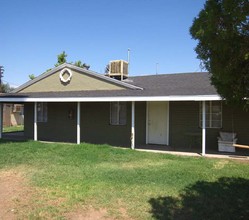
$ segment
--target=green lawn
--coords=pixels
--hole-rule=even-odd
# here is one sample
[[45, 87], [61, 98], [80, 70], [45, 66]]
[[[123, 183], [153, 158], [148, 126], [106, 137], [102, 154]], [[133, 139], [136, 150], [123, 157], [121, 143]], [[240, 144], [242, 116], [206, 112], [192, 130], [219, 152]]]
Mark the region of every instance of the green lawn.
[[16, 125], [18, 126], [5, 127], [3, 128], [3, 132], [13, 132], [24, 131], [24, 126], [22, 125]]
[[[49, 144], [37, 142], [2, 142], [0, 144], [0, 170], [16, 169], [24, 172], [31, 185], [43, 192], [42, 196], [38, 193], [34, 198], [33, 205], [23, 218], [28, 219], [40, 219], [41, 213], [44, 219], [64, 219], [64, 213], [81, 205], [87, 207], [91, 206], [95, 209], [106, 209], [109, 217], [116, 219], [123, 219], [122, 215], [123, 209], [129, 218], [134, 219], [246, 219], [249, 214], [249, 163], [230, 160], [212, 159], [197, 157], [186, 157], [133, 151], [129, 149], [119, 149], [104, 145], [97, 145], [83, 144], [79, 145], [69, 144]], [[51, 200], [63, 201], [51, 205]]]

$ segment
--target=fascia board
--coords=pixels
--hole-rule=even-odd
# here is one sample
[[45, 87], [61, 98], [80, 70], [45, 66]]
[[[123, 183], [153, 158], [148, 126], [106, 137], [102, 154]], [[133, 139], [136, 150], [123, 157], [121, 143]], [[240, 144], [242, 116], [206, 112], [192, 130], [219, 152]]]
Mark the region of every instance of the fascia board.
[[134, 101], [138, 102], [145, 101], [218, 101], [223, 99], [220, 96], [216, 95], [200, 96], [196, 95], [198, 96], [159, 96], [147, 97], [143, 96], [139, 97], [136, 96], [132, 97], [84, 97], [74, 97], [54, 98], [38, 98], [20, 97], [16, 97], [0, 98], [0, 102], [113, 102], [120, 101], [118, 102], [127, 101]]

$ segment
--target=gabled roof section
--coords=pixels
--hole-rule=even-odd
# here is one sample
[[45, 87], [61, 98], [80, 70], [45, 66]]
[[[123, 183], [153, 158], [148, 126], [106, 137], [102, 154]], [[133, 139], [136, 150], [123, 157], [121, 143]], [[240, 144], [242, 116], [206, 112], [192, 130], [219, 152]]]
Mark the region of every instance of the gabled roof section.
[[[206, 72], [195, 72], [193, 73], [161, 74], [157, 75], [137, 76], [130, 77], [126, 80], [126, 84], [130, 84], [134, 88], [144, 88], [142, 89], [95, 90], [70, 91], [50, 92], [26, 92], [7, 94], [0, 94], [0, 102], [78, 102], [99, 102], [122, 101], [209, 101], [222, 100], [214, 87], [210, 82], [210, 74]], [[117, 83], [125, 83], [119, 81]]]
[[103, 81], [110, 84], [115, 85], [121, 88], [125, 89], [138, 90], [142, 90], [143, 88], [121, 81], [114, 79], [111, 78], [92, 71], [84, 69], [68, 63], [65, 63], [61, 65], [57, 67], [56, 67], [51, 70], [40, 75], [34, 79], [29, 81], [12, 91], [12, 93], [18, 93], [33, 85], [58, 72], [66, 68], [70, 69], [71, 70], [76, 71], [87, 76], [95, 78], [97, 80]]
[[126, 82], [136, 86], [142, 87], [144, 89], [144, 93], [146, 93], [149, 95], [156, 95], [154, 94], [161, 95], [218, 95], [218, 94], [215, 88], [211, 83], [210, 78], [210, 73], [206, 72], [191, 72], [189, 73], [181, 73], [165, 74], [151, 75], [139, 76], [129, 77], [128, 80], [125, 80]]

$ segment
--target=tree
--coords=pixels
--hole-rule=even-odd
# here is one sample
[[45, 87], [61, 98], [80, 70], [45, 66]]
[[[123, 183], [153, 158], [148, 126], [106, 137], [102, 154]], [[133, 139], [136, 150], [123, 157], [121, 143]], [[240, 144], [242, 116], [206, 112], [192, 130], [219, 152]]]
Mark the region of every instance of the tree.
[[108, 74], [110, 69], [110, 64], [107, 64], [105, 68], [105, 73]]
[[244, 99], [249, 97], [249, 4], [248, 0], [207, 0], [204, 6], [204, 9], [200, 11], [198, 17], [194, 18], [193, 24], [190, 28], [190, 33], [195, 40], [199, 40], [195, 49], [197, 56], [201, 61], [203, 65], [211, 74], [211, 82], [216, 87], [217, 91], [228, 103], [235, 104], [241, 104], [245, 107], [249, 101]]
[[34, 74], [30, 74], [29, 76], [30, 80], [31, 80], [35, 79], [35, 75]]
[[74, 64], [74, 65], [88, 70], [90, 67], [90, 65], [85, 64], [87, 63], [82, 63], [82, 61], [78, 60], [80, 61], [76, 61]]
[[8, 93], [14, 90], [13, 86], [12, 88], [8, 83], [3, 83], [0, 85], [0, 89], [2, 93]]
[[66, 59], [67, 55], [64, 50], [62, 53], [57, 56], [57, 63], [55, 64], [55, 68], [56, 67], [62, 64], [67, 62], [67, 61]]
[[[62, 64], [67, 62], [66, 58], [67, 56], [67, 55], [64, 50], [62, 53], [57, 56], [57, 63], [55, 64], [55, 68], [56, 67]], [[74, 65], [88, 70], [90, 67], [91, 66], [87, 64], [82, 62], [82, 61], [79, 60], [73, 63], [73, 62], [70, 63]], [[51, 70], [50, 68], [49, 70]]]

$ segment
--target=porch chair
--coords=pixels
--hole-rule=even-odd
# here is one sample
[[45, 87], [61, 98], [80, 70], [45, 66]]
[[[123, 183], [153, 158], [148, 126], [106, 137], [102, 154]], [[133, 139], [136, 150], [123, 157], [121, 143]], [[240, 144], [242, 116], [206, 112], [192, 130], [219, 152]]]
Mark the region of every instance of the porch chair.
[[220, 137], [218, 137], [218, 151], [223, 152], [235, 152], [235, 147], [232, 145], [236, 144], [237, 140], [236, 135], [236, 133], [228, 132], [220, 132]]

